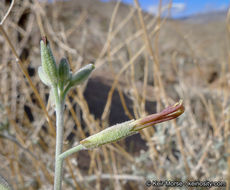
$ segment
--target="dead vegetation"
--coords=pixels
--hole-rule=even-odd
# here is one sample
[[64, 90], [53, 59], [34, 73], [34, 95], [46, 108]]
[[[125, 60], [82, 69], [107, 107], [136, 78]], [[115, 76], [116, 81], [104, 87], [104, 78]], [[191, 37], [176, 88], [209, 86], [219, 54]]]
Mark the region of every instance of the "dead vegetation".
[[[97, 68], [88, 83], [72, 91], [67, 99], [65, 115], [65, 148], [71, 147], [82, 139], [111, 125], [159, 111], [164, 107], [175, 102], [180, 99], [184, 99], [186, 111], [177, 121], [168, 122], [142, 131], [141, 135], [136, 135], [125, 140], [90, 151], [83, 151], [78, 154], [66, 159], [63, 189], [145, 189], [145, 179], [172, 180], [218, 180], [230, 182], [229, 121], [230, 116], [229, 109], [229, 58], [230, 14], [220, 21], [211, 21], [207, 24], [173, 20], [153, 16], [142, 12], [139, 7], [138, 1], [134, 1], [135, 6], [131, 7], [115, 2], [105, 3], [90, 0], [59, 2], [52, 4], [43, 3], [36, 0], [20, 0], [15, 2], [13, 8], [4, 22], [0, 24], [0, 138], [0, 174], [9, 181], [15, 189], [52, 189], [54, 171], [55, 131], [54, 125], [55, 117], [54, 111], [48, 100], [48, 88], [41, 83], [37, 74], [37, 68], [41, 64], [40, 59], [39, 41], [42, 35], [48, 36], [57, 62], [64, 56], [68, 58], [74, 71], [82, 65], [93, 62]], [[10, 5], [7, 1], [0, 1], [0, 18], [3, 18]], [[162, 9], [167, 12], [171, 9], [170, 5]]]

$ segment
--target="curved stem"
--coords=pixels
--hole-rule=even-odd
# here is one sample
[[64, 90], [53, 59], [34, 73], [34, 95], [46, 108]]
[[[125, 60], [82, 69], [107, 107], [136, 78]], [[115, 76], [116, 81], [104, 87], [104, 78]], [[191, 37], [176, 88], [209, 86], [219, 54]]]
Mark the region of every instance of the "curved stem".
[[63, 162], [64, 159], [72, 154], [82, 150], [86, 150], [86, 148], [82, 145], [81, 144], [77, 145], [77, 146], [70, 149], [66, 151], [58, 156], [58, 160]]

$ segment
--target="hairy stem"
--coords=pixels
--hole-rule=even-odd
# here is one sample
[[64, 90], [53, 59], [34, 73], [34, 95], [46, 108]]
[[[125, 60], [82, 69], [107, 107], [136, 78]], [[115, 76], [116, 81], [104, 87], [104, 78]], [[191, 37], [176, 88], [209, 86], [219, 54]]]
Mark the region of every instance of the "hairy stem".
[[56, 101], [56, 144], [55, 163], [55, 173], [54, 186], [54, 190], [61, 190], [62, 176], [63, 160], [59, 160], [58, 157], [62, 152], [63, 142], [63, 135], [64, 113], [64, 99], [58, 95], [58, 91], [57, 88], [54, 88], [54, 92]]
[[72, 154], [82, 150], [86, 150], [86, 149], [83, 145], [79, 144], [79, 145], [68, 150], [59, 155], [58, 160], [63, 162], [64, 159]]

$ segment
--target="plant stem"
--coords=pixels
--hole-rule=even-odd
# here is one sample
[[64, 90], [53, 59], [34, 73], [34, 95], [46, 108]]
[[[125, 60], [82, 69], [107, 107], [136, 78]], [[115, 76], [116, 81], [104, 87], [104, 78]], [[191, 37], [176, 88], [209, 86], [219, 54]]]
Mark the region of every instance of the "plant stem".
[[82, 145], [81, 144], [77, 145], [77, 146], [70, 149], [66, 151], [59, 155], [58, 160], [63, 161], [64, 159], [72, 154], [82, 150], [86, 150], [86, 148]]
[[62, 152], [63, 142], [63, 135], [64, 113], [64, 98], [59, 96], [57, 88], [52, 89], [54, 90], [56, 109], [56, 144], [55, 163], [55, 173], [54, 186], [54, 190], [61, 190], [62, 176], [63, 160], [59, 160], [58, 157]]

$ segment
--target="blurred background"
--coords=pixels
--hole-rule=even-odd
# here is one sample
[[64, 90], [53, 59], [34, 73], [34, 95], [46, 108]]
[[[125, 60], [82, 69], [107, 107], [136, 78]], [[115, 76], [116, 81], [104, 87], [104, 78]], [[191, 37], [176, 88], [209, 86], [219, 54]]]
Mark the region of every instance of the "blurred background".
[[[152, 189], [144, 185], [146, 180], [202, 180], [230, 182], [230, 139], [229, 135], [230, 103], [230, 24], [229, 1], [206, 0], [202, 1], [174, 0], [151, 1], [143, 0], [125, 1], [91, 0], [47, 1], [40, 0], [17, 0], [8, 16], [0, 28], [0, 173], [12, 186], [16, 190], [45, 190], [53, 188], [55, 141], [55, 112], [49, 100], [49, 88], [40, 81], [36, 70], [41, 65], [39, 43], [42, 36], [46, 35], [50, 42], [57, 64], [62, 57], [67, 57], [74, 72], [87, 63], [93, 63], [96, 68], [89, 80], [82, 85], [72, 90], [66, 100], [64, 146], [65, 150], [78, 144], [82, 139], [114, 124], [148, 115], [157, 112], [181, 99], [184, 99], [185, 113], [176, 120], [160, 124], [143, 130], [138, 134], [113, 144], [105, 145], [95, 150], [83, 151], [69, 157], [64, 164], [63, 189], [128, 189]], [[10, 5], [11, 0], [2, 0], [0, 4], [0, 20], [4, 17]], [[228, 187], [215, 189], [230, 189]]]
[[[187, 0], [173, 0], [171, 5], [171, 10], [170, 8], [172, 18], [176, 18], [181, 19], [196, 15], [197, 14], [202, 14], [206, 13], [210, 16], [212, 15], [209, 13], [217, 12], [215, 13], [219, 12], [220, 14], [226, 12], [229, 7], [230, 0], [223, 0], [219, 1], [215, 0], [202, 0], [204, 1], [195, 0], [191, 1]], [[153, 1], [145, 0], [139, 0], [140, 7], [145, 11], [153, 14], [156, 15], [158, 14], [159, 2], [158, 0]], [[122, 2], [129, 5], [133, 5], [133, 1], [131, 0], [123, 0]], [[164, 6], [168, 5], [170, 1], [166, 0], [162, 0], [160, 3]], [[109, 2], [109, 0], [100, 0], [103, 2]], [[164, 13], [160, 14], [163, 15], [167, 15]]]

